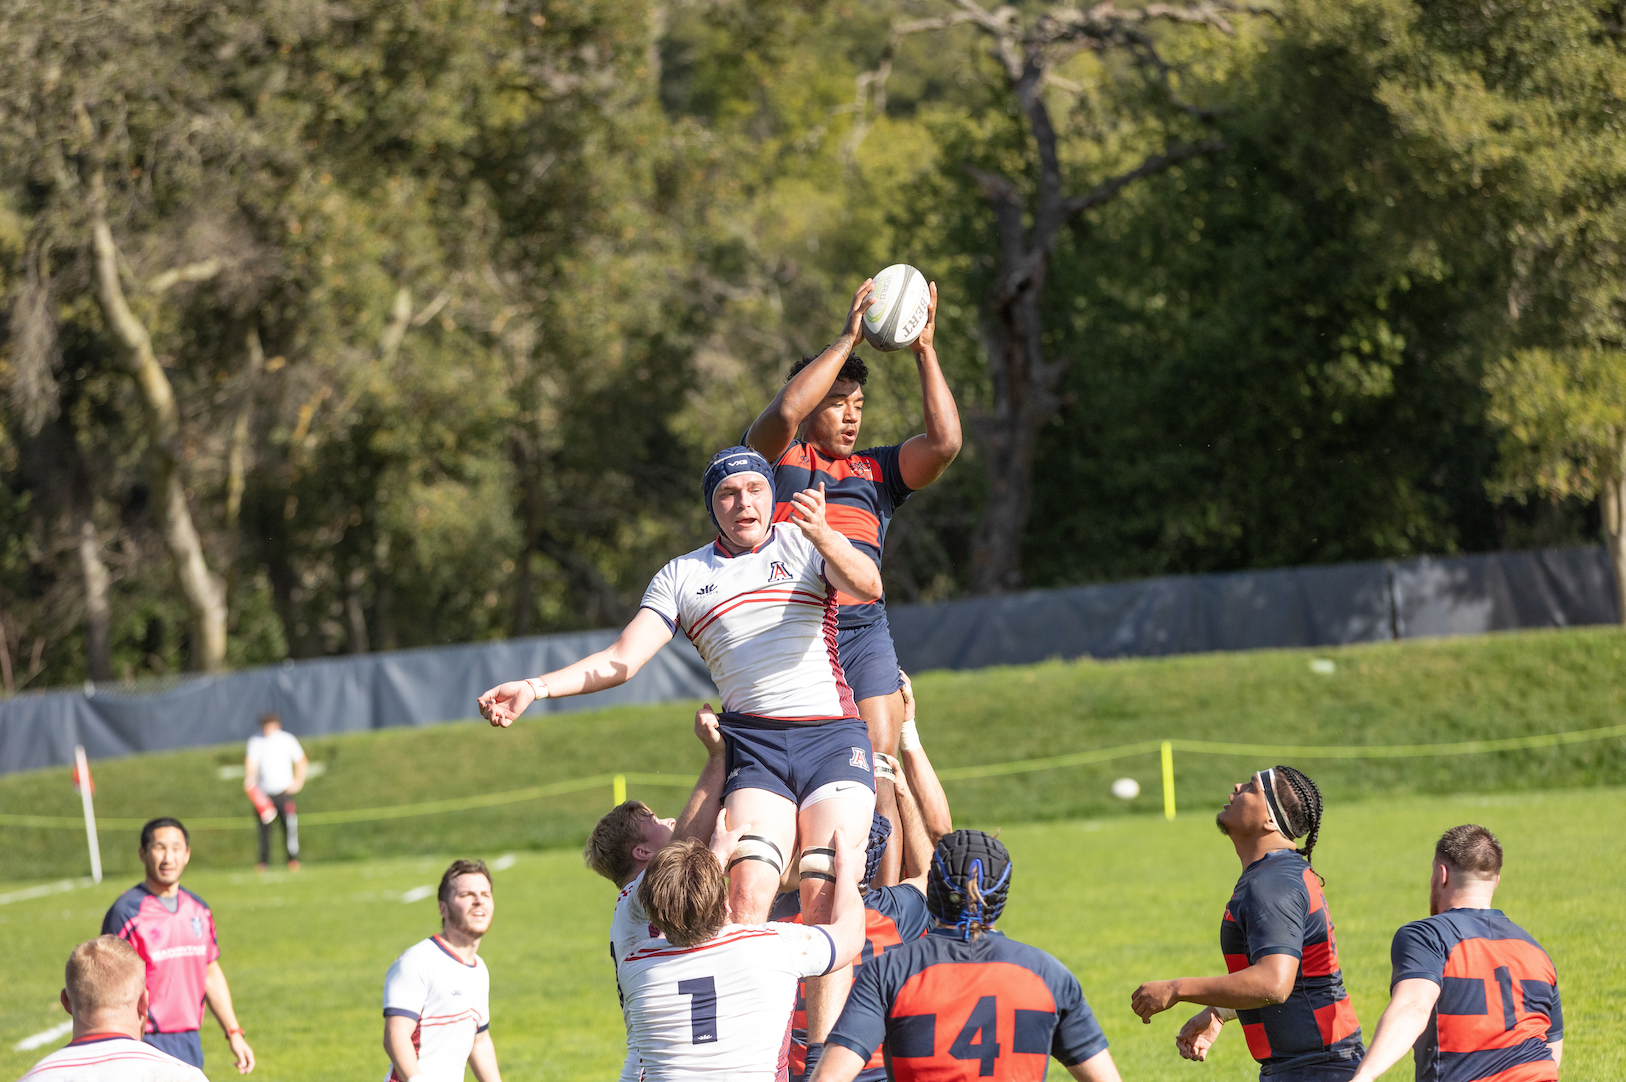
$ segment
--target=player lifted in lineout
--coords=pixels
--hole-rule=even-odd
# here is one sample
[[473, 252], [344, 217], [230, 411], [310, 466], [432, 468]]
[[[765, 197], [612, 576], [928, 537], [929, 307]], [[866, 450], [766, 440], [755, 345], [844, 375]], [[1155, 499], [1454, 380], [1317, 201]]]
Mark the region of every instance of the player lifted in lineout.
[[674, 559], [654, 575], [637, 613], [611, 646], [558, 671], [501, 684], [478, 698], [480, 710], [495, 726], [509, 726], [535, 699], [597, 692], [627, 682], [679, 629], [695, 644], [722, 696], [721, 730], [726, 744], [724, 811], [729, 827], [751, 826], [728, 861], [730, 916], [741, 925], [764, 922], [787, 863], [799, 850], [803, 910], [815, 924], [828, 921], [834, 873], [830, 839], [838, 827], [852, 838], [866, 837], [875, 803], [871, 744], [836, 656], [837, 590], [865, 600], [882, 595], [877, 565], [827, 522], [823, 485], [796, 494], [790, 520], [774, 524], [772, 469], [762, 456], [741, 446], [714, 455], [702, 478], [703, 498], [720, 534], [707, 546]]
[[[1355, 1074], [1364, 1054], [1359, 1021], [1343, 985], [1334, 926], [1320, 880], [1311, 863], [1322, 819], [1322, 797], [1312, 780], [1292, 767], [1276, 766], [1237, 784], [1215, 822], [1233, 845], [1243, 868], [1220, 924], [1220, 941], [1228, 976], [1153, 981], [1141, 985], [1132, 995], [1131, 1007], [1145, 1021], [1182, 1001], [1205, 1006], [1181, 1028], [1175, 1044], [1183, 1058], [1201, 1062], [1226, 1022], [1239, 1019], [1249, 1050], [1270, 1082], [1343, 1082]], [[1300, 835], [1307, 838], [1302, 851], [1292, 844]]]
[[[858, 287], [841, 335], [818, 355], [793, 365], [786, 384], [752, 424], [742, 441], [775, 464], [776, 522], [793, 517], [795, 493], [822, 483], [826, 496], [828, 521], [879, 567], [891, 516], [910, 494], [935, 482], [959, 453], [962, 437], [956, 405], [940, 367], [934, 347], [937, 293], [932, 283], [926, 324], [912, 348], [920, 381], [925, 431], [901, 443], [858, 450], [868, 368], [853, 351], [862, 338], [862, 318], [872, 302], [873, 278]], [[837, 637], [839, 659], [875, 749], [894, 757], [904, 712], [898, 664], [882, 596], [862, 597], [843, 591], [838, 597]], [[891, 782], [883, 770], [877, 774], [877, 803], [900, 836]], [[883, 884], [897, 883], [901, 846], [892, 845], [878, 881]]]

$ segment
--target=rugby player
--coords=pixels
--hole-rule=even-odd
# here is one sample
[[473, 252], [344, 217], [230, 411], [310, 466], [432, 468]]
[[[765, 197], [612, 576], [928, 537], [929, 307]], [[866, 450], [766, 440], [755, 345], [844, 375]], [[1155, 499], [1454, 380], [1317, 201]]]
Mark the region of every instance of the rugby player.
[[1119, 1076], [1102, 1031], [1085, 1000], [1077, 979], [1050, 954], [1007, 938], [993, 928], [1007, 899], [1012, 865], [1003, 844], [981, 831], [958, 830], [945, 836], [935, 848], [925, 898], [937, 926], [925, 936], [863, 963], [811, 1082], [852, 1082], [884, 1041], [893, 1079], [994, 1079], [998, 1082], [1039, 1082], [1053, 1054], [1081, 1082], [1118, 1082]]
[[442, 930], [401, 953], [387, 972], [383, 991], [384, 1049], [392, 1064], [384, 1082], [462, 1082], [466, 1063], [479, 1082], [500, 1082], [500, 1073], [490, 1032], [489, 973], [477, 951], [495, 916], [491, 875], [483, 861], [459, 859], [448, 867], [439, 883], [438, 894]]
[[720, 829], [711, 849], [694, 839], [671, 843], [651, 858], [639, 886], [640, 901], [663, 936], [644, 942], [621, 962], [619, 973], [625, 999], [626, 1022], [640, 1058], [644, 1082], [665, 1082], [709, 1076], [739, 1082], [767, 1082], [784, 1077], [793, 993], [797, 979], [822, 975], [850, 963], [863, 943], [863, 906], [856, 887], [864, 858], [863, 849], [847, 847], [841, 829], [832, 836], [834, 879], [829, 923], [809, 926], [780, 923], [742, 925], [731, 921], [723, 860], [734, 850], [739, 834]]
[[[792, 517], [796, 492], [824, 483], [829, 521], [879, 566], [890, 518], [911, 493], [936, 481], [959, 453], [963, 438], [956, 405], [942, 373], [934, 347], [937, 292], [933, 283], [926, 325], [912, 348], [921, 385], [925, 432], [900, 443], [855, 451], [861, 429], [867, 366], [853, 351], [861, 340], [863, 313], [872, 305], [873, 280], [866, 280], [857, 290], [841, 335], [818, 355], [794, 364], [784, 387], [752, 424], [741, 441], [775, 464], [776, 522]], [[899, 668], [882, 597], [861, 597], [839, 593], [838, 656], [875, 750], [895, 757], [904, 708], [900, 695]], [[877, 778], [877, 803], [900, 836], [890, 778]], [[898, 882], [900, 849], [893, 845], [879, 880], [883, 885]]]
[[[1359, 1022], [1343, 985], [1333, 924], [1319, 878], [1310, 863], [1322, 820], [1322, 796], [1312, 780], [1292, 767], [1276, 766], [1237, 784], [1215, 822], [1232, 843], [1243, 868], [1221, 922], [1220, 943], [1229, 976], [1152, 981], [1134, 991], [1130, 1006], [1144, 1021], [1182, 1001], [1206, 1005], [1178, 1032], [1176, 1047], [1185, 1059], [1202, 1061], [1227, 1020], [1240, 1019], [1249, 1050], [1271, 1082], [1340, 1082], [1353, 1076], [1364, 1055]], [[1302, 851], [1293, 844], [1301, 835], [1307, 838]]]
[[1352, 1082], [1375, 1080], [1412, 1047], [1417, 1082], [1557, 1082], [1562, 1055], [1563, 1023], [1556, 971], [1550, 957], [1525, 930], [1491, 907], [1504, 856], [1498, 839], [1484, 827], [1468, 824], [1447, 830], [1435, 847], [1429, 890], [1430, 917], [1402, 926], [1392, 940], [1391, 1000], [1377, 1024], [1370, 1048]]
[[61, 1002], [72, 1018], [72, 1036], [69, 1045], [44, 1057], [22, 1077], [21, 1082], [208, 1082], [199, 1069], [141, 1041], [149, 1004], [143, 960], [129, 944], [115, 936], [107, 935], [77, 945], [68, 959]]
[[734, 921], [747, 925], [765, 921], [782, 875], [799, 846], [803, 908], [816, 924], [829, 920], [833, 855], [828, 841], [838, 827], [849, 837], [865, 837], [874, 807], [872, 748], [836, 655], [836, 590], [869, 600], [881, 596], [880, 570], [827, 521], [822, 486], [795, 494], [790, 521], [774, 523], [772, 468], [757, 452], [738, 446], [714, 455], [703, 476], [702, 495], [719, 533], [712, 543], [669, 562], [653, 579], [636, 614], [613, 645], [558, 671], [498, 685], [479, 698], [480, 711], [496, 726], [508, 726], [537, 698], [577, 695], [611, 688], [629, 680], [680, 629], [695, 643], [722, 695], [721, 730], [727, 745], [723, 804], [727, 823], [752, 826], [729, 861], [729, 901]]
[[[610, 928], [610, 954], [617, 971], [618, 996], [625, 1006], [619, 983], [619, 964], [638, 944], [659, 934], [650, 924], [638, 895], [638, 887], [648, 860], [672, 839], [704, 839], [713, 836], [722, 785], [725, 748], [711, 704], [707, 703], [696, 714], [695, 731], [708, 753], [707, 763], [685, 808], [677, 819], [659, 818], [643, 801], [629, 800], [615, 807], [597, 823], [586, 844], [583, 857], [590, 868], [615, 884], [619, 891]], [[623, 1082], [638, 1082], [641, 1065], [629, 1033], [626, 1055], [620, 1077]]]
[[279, 816], [283, 822], [288, 871], [300, 871], [297, 808], [293, 797], [302, 790], [308, 775], [309, 761], [297, 738], [282, 728], [280, 714], [269, 712], [260, 717], [261, 734], [247, 741], [244, 768], [244, 790], [255, 807], [259, 846], [256, 870], [262, 872], [267, 869], [271, 848], [272, 824]]
[[200, 1029], [206, 1004], [224, 1031], [240, 1075], [253, 1071], [256, 1058], [234, 1013], [230, 989], [219, 962], [220, 953], [212, 911], [200, 897], [179, 885], [190, 858], [189, 834], [178, 819], [163, 817], [148, 821], [141, 830], [138, 853], [145, 869], [145, 881], [120, 895], [103, 918], [102, 933], [126, 940], [145, 962], [149, 1005], [142, 1040], [201, 1070], [203, 1055]]

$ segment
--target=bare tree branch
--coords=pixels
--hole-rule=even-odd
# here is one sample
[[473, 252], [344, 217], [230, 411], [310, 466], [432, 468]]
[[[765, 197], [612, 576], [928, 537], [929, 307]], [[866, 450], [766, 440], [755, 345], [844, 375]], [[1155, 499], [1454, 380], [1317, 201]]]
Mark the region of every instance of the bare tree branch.
[[193, 283], [208, 280], [217, 276], [223, 268], [222, 261], [214, 256], [205, 260], [177, 267], [161, 273], [148, 280], [146, 284], [146, 290], [155, 295], [160, 295], [179, 283]]
[[1134, 181], [1164, 170], [1181, 161], [1203, 154], [1216, 152], [1225, 148], [1225, 143], [1217, 138], [1196, 143], [1173, 146], [1159, 154], [1148, 157], [1137, 167], [1103, 182], [1088, 192], [1068, 199], [1064, 205], [1067, 216], [1070, 217], [1107, 201], [1126, 186]]

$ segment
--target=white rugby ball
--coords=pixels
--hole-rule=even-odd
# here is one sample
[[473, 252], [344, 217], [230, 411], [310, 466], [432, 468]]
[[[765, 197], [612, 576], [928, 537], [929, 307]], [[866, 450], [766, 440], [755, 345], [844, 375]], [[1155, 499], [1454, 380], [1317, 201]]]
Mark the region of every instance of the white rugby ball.
[[883, 352], [897, 351], [913, 345], [926, 325], [930, 300], [929, 283], [919, 270], [908, 264], [893, 264], [874, 276], [873, 303], [864, 314], [862, 331], [867, 344]]
[[1132, 800], [1140, 794], [1140, 786], [1136, 779], [1125, 777], [1112, 782], [1111, 791], [1114, 796], [1124, 800]]

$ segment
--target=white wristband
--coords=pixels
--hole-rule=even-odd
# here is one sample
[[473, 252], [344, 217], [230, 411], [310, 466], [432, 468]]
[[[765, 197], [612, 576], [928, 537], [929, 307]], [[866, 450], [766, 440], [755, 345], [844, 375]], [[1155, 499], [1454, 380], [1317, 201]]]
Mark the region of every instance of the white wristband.
[[526, 682], [530, 687], [533, 692], [534, 698], [539, 700], [549, 698], [549, 690], [547, 685], [539, 678], [527, 678]]
[[1235, 1009], [1220, 1007], [1211, 1007], [1210, 1009], [1214, 1014], [1223, 1023], [1227, 1023], [1237, 1019], [1237, 1012]]
[[896, 773], [889, 757], [882, 753], [877, 753], [874, 757], [874, 777], [878, 780], [896, 781]]
[[899, 745], [900, 751], [911, 751], [920, 750], [923, 746], [919, 736], [917, 724], [913, 718], [905, 721], [901, 726]]

